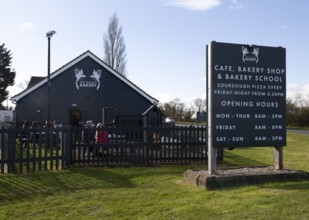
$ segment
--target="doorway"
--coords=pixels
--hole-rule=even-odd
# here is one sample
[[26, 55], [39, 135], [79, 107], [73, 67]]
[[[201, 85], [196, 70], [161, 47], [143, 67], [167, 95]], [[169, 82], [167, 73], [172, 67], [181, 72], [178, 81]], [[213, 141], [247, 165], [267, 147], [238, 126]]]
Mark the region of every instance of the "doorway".
[[70, 116], [69, 120], [70, 126], [78, 127], [82, 121], [82, 114], [81, 110], [77, 108], [72, 108], [74, 109], [70, 109], [69, 112], [69, 118]]

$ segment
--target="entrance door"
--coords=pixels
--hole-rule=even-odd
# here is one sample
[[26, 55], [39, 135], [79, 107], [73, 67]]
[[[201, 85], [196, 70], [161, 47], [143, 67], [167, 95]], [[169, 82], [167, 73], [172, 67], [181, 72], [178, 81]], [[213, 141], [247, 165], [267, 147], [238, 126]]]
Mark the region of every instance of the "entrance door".
[[70, 120], [70, 126], [78, 127], [80, 122], [82, 121], [82, 113], [80, 109], [76, 108], [72, 109], [71, 108], [69, 114]]

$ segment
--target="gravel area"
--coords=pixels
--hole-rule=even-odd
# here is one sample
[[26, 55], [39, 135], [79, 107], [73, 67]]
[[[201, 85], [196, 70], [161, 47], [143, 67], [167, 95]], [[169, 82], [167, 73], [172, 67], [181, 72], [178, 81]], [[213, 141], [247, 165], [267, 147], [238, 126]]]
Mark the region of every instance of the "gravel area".
[[[211, 175], [214, 176], [222, 177], [235, 176], [241, 176], [246, 175], [244, 176], [251, 175], [257, 175], [274, 174], [293, 173], [299, 172], [295, 170], [281, 169], [283, 170], [276, 170], [271, 166], [267, 167], [263, 167], [239, 168], [223, 170], [217, 170], [217, 172], [215, 175]], [[197, 171], [193, 171], [197, 174], [195, 175], [212, 176], [210, 175], [209, 175], [208, 170], [201, 170]]]
[[218, 170], [217, 172], [217, 176], [231, 176], [248, 175], [252, 175], [269, 174], [288, 173], [295, 173], [298, 171], [292, 170], [283, 169], [281, 170], [275, 170], [272, 165], [268, 167], [260, 167], [246, 168], [242, 168], [223, 170]]

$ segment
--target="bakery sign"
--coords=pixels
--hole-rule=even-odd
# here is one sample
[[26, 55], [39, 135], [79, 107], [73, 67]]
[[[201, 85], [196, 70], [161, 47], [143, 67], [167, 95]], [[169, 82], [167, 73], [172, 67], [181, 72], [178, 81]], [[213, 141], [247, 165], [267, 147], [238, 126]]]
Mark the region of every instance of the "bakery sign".
[[91, 75], [87, 77], [88, 76], [84, 74], [83, 69], [75, 69], [75, 79], [76, 77], [75, 85], [78, 91], [79, 90], [82, 88], [93, 88], [97, 90], [99, 90], [100, 86], [100, 84], [101, 70], [96, 70], [94, 69]]
[[254, 45], [231, 44], [227, 43], [211, 42], [207, 47], [207, 84], [209, 136], [213, 147], [221, 147], [225, 148], [235, 147], [258, 146], [286, 146], [286, 52], [285, 48], [279, 47], [270, 47]]

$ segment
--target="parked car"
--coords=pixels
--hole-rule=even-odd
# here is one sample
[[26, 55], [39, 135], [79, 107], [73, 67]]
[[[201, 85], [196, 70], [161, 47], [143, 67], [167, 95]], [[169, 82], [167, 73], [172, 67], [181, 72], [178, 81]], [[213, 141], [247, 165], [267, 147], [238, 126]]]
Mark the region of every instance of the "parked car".
[[165, 123], [169, 125], [173, 125], [174, 127], [175, 123], [175, 119], [171, 118], [173, 117], [168, 117], [165, 119]]

